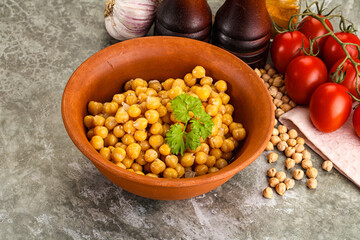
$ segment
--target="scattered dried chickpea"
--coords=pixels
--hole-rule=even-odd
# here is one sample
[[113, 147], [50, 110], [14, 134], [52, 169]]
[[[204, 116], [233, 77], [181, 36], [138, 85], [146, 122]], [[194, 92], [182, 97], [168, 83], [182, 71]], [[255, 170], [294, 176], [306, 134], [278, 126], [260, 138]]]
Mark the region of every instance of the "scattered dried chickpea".
[[269, 179], [269, 185], [272, 187], [274, 187], [280, 183], [279, 179], [275, 177], [273, 177]]
[[276, 173], [275, 177], [281, 182], [283, 182], [286, 178], [286, 173], [282, 171], [280, 171]]
[[306, 170], [312, 167], [312, 161], [309, 159], [306, 159], [302, 160], [301, 164], [302, 168]]
[[274, 177], [275, 177], [276, 171], [276, 169], [274, 168], [270, 168], [267, 172], [267, 176], [271, 178]]
[[295, 160], [291, 158], [287, 158], [285, 161], [285, 166], [287, 170], [288, 170], [294, 167], [295, 165]]
[[300, 169], [297, 169], [293, 170], [293, 178], [296, 180], [301, 180], [304, 176], [304, 172]]
[[311, 178], [309, 179], [308, 179], [306, 183], [308, 188], [311, 189], [315, 189], [317, 186], [317, 180], [315, 178]]
[[283, 196], [286, 190], [286, 186], [285, 183], [281, 183], [283, 182], [279, 183], [280, 184], [276, 185], [275, 189], [278, 194], [282, 196], [282, 194]]
[[333, 163], [331, 161], [327, 160], [323, 162], [322, 167], [324, 170], [330, 172], [333, 167]]
[[306, 170], [306, 174], [308, 178], [316, 178], [318, 174], [318, 172], [316, 168], [312, 167], [311, 167]]
[[293, 188], [295, 184], [295, 183], [294, 179], [288, 178], [287, 177], [284, 181], [284, 182], [286, 186], [286, 188], [287, 190]]
[[268, 161], [269, 163], [276, 162], [278, 158], [278, 154], [274, 152], [272, 152], [268, 154]]
[[273, 198], [273, 190], [269, 187], [268, 187], [264, 189], [263, 194], [264, 197], [269, 199]]

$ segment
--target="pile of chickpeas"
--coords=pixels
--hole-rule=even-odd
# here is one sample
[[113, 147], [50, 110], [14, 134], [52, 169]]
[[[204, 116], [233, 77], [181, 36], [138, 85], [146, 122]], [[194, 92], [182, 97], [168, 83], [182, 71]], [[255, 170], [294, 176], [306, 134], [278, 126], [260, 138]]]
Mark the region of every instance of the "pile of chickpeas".
[[[246, 136], [246, 132], [242, 124], [233, 121], [234, 108], [229, 102], [231, 97], [226, 93], [227, 83], [221, 79], [213, 83], [213, 79], [205, 74], [205, 69], [201, 66], [196, 66], [191, 73], [186, 74], [183, 79], [170, 78], [162, 82], [156, 80], [146, 81], [140, 78], [132, 79], [125, 83], [124, 88], [125, 92], [114, 95], [112, 101], [103, 103], [92, 101], [88, 103], [88, 115], [84, 117], [84, 123], [87, 129], [87, 136], [92, 146], [106, 159], [122, 168], [135, 173], [152, 177], [162, 177], [171, 179], [197, 176], [215, 172], [227, 166], [232, 157], [233, 151]], [[166, 134], [172, 124], [179, 122], [174, 116], [171, 107], [171, 100], [183, 93], [199, 98], [205, 111], [211, 116], [214, 124], [211, 135], [206, 139], [201, 139], [201, 145], [195, 150], [186, 150], [182, 156], [172, 154], [169, 146], [166, 142]]]

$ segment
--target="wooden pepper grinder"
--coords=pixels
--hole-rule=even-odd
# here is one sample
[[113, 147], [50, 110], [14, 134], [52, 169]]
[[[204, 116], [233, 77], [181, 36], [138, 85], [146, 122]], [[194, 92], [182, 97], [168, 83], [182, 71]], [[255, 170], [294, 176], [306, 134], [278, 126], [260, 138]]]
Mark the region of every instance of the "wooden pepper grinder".
[[266, 0], [226, 0], [224, 4], [219, 9], [216, 14], [213, 30], [213, 44], [223, 48], [236, 55], [253, 68], [257, 67], [261, 67], [265, 66], [270, 41], [272, 25], [271, 19], [266, 7]]
[[175, 36], [186, 37], [195, 39], [207, 42], [210, 42], [211, 35], [212, 21], [212, 17], [211, 10], [206, 0], [163, 0], [158, 7], [155, 20], [154, 35], [160, 35]]

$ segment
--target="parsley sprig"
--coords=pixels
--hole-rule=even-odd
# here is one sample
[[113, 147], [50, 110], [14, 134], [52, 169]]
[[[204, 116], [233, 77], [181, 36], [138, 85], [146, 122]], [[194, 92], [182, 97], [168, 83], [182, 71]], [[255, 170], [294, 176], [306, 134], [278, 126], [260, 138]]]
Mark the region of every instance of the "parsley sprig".
[[[180, 95], [179, 95], [171, 101], [171, 108], [173, 111], [175, 118], [185, 124], [184, 129], [180, 123], [173, 124], [169, 130], [166, 134], [166, 140], [170, 148], [172, 153], [176, 155], [180, 153], [182, 155], [187, 148], [194, 150], [201, 145], [200, 137], [205, 139], [212, 133], [212, 128], [214, 124], [211, 119], [211, 116], [205, 112], [202, 106], [201, 100], [199, 98], [188, 95], [185, 93]], [[190, 122], [191, 130], [190, 132], [186, 132], [187, 126]]]

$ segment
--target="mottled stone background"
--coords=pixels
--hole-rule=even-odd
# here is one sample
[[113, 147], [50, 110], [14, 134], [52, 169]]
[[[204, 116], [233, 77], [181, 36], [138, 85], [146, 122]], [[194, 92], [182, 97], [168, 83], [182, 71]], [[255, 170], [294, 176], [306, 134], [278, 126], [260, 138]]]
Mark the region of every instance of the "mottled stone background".
[[[63, 126], [60, 111], [62, 92], [71, 74], [83, 61], [96, 52], [117, 42], [109, 37], [104, 27], [103, 13], [105, 0], [45, 0], [0, 0], [0, 239], [217, 239], [360, 239], [360, 192], [358, 188], [335, 170], [330, 173], [319, 170], [319, 185], [316, 191], [307, 190], [304, 180], [297, 184], [294, 190], [289, 191], [282, 197], [275, 195], [273, 200], [263, 199], [261, 192], [267, 185], [266, 171], [268, 167], [265, 153], [247, 168], [236, 175], [225, 184], [209, 193], [192, 199], [179, 201], [155, 201], [136, 196], [117, 187], [100, 174], [88, 159], [83, 156], [72, 143]], [[344, 15], [355, 22], [356, 27], [360, 29], [360, 2], [356, 0], [339, 1], [326, 1], [329, 6], [342, 4], [340, 8]], [[224, 1], [218, 0], [208, 0], [214, 13]], [[315, 166], [319, 168], [323, 160], [312, 152]], [[283, 168], [283, 155], [276, 168]]]

